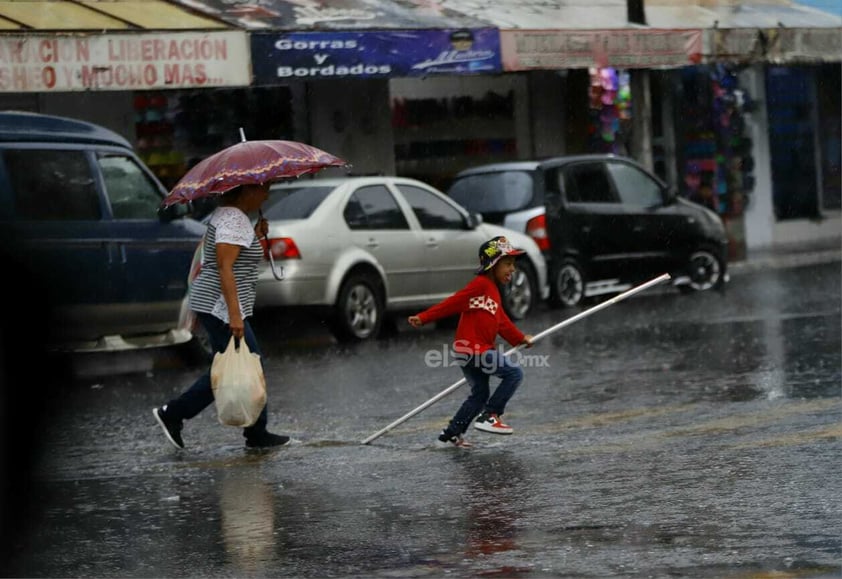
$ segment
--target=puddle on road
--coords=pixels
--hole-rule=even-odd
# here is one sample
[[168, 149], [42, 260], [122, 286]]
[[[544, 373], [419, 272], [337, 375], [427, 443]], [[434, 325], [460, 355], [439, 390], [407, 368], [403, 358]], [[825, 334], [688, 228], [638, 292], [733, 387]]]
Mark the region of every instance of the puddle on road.
[[[476, 449], [437, 448], [434, 438], [468, 391], [460, 392], [366, 446], [359, 442], [458, 379], [457, 368], [428, 368], [423, 352], [440, 349], [453, 333], [429, 331], [350, 349], [330, 344], [281, 351], [267, 358], [272, 418], [296, 443], [270, 451], [246, 452], [240, 432], [219, 427], [210, 408], [185, 428], [186, 453], [169, 448], [148, 410], [189, 384], [193, 372], [157, 372], [130, 378], [110, 378], [84, 385], [53, 425], [56, 431], [36, 486], [36, 528], [17, 566], [21, 576], [285, 576], [306, 577], [577, 576], [789, 577], [838, 572], [840, 524], [837, 517], [840, 475], [834, 461], [839, 444], [840, 328], [838, 311], [801, 314], [794, 307], [803, 300], [821, 301], [809, 288], [799, 295], [765, 283], [758, 311], [714, 294], [649, 302], [651, 308], [619, 307], [607, 316], [594, 316], [536, 348], [549, 356], [550, 367], [526, 368], [527, 379], [506, 410], [515, 436], [491, 438], [472, 432]], [[780, 312], [769, 306], [782, 299]]]

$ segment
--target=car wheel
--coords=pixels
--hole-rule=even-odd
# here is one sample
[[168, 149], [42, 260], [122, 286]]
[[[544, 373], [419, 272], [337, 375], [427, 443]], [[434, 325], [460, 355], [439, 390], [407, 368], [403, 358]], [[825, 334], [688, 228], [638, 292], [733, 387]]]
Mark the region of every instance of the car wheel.
[[554, 276], [552, 287], [552, 294], [553, 302], [557, 305], [565, 307], [572, 307], [581, 304], [584, 298], [586, 280], [585, 275], [581, 267], [576, 260], [567, 258], [562, 261]]
[[337, 339], [344, 342], [355, 341], [361, 341], [378, 336], [383, 319], [384, 309], [379, 280], [371, 275], [361, 274], [352, 274], [345, 281], [341, 287], [335, 310], [334, 333]]
[[508, 316], [514, 320], [522, 320], [530, 313], [535, 306], [538, 292], [535, 269], [529, 261], [524, 260], [517, 263], [517, 267], [503, 296], [503, 306]]
[[719, 286], [722, 281], [722, 275], [723, 268], [720, 259], [710, 251], [705, 249], [700, 249], [691, 254], [686, 267], [686, 272], [690, 280], [690, 284], [679, 286], [684, 292], [697, 291], [705, 291]]

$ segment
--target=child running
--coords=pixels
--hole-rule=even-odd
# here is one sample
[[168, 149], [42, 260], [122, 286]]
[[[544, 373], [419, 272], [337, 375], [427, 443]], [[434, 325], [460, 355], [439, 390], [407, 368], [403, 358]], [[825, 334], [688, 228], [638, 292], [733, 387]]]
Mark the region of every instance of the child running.
[[[519, 345], [532, 346], [532, 336], [523, 334], [509, 318], [503, 309], [499, 285], [509, 284], [516, 268], [515, 257], [525, 252], [512, 247], [506, 237], [498, 236], [482, 244], [479, 251], [480, 266], [475, 277], [462, 289], [437, 304], [418, 314], [409, 317], [408, 321], [414, 328], [456, 314], [460, 314], [453, 347], [460, 360], [461, 368], [471, 392], [438, 438], [442, 442], [448, 442], [461, 447], [472, 446], [463, 437], [472, 420], [479, 415], [474, 425], [476, 429], [486, 432], [508, 435], [514, 430], [500, 419], [506, 406], [523, 379], [523, 371], [517, 363], [494, 346], [498, 334], [513, 346]], [[502, 380], [490, 398], [489, 378], [492, 374]]]

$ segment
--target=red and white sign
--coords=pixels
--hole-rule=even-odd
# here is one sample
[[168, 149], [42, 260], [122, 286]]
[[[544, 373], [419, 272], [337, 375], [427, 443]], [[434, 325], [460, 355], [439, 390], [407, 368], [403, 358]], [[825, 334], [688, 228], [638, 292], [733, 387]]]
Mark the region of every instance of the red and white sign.
[[251, 82], [251, 69], [247, 33], [238, 31], [206, 32], [122, 34], [90, 36], [0, 35], [0, 92], [50, 92], [96, 90], [136, 90], [225, 86], [248, 86]]
[[725, 60], [741, 62], [768, 62], [779, 63], [802, 62], [831, 62], [838, 61], [842, 55], [842, 31], [839, 27], [825, 28], [787, 28], [779, 27], [768, 29], [763, 28], [741, 29], [718, 29], [709, 31], [705, 58], [710, 61]]
[[663, 30], [616, 29], [612, 30], [500, 30], [503, 70], [512, 71], [535, 69], [565, 69], [599, 67], [636, 68], [677, 67], [699, 63], [702, 55], [702, 30]]

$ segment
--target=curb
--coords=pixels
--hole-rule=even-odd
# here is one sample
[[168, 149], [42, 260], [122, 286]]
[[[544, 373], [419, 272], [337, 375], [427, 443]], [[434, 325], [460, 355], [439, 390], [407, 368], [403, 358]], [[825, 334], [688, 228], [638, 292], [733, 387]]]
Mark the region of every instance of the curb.
[[836, 262], [842, 261], [842, 249], [831, 249], [818, 251], [795, 253], [769, 254], [741, 261], [728, 264], [728, 274], [734, 274], [749, 273], [772, 268], [785, 268]]

